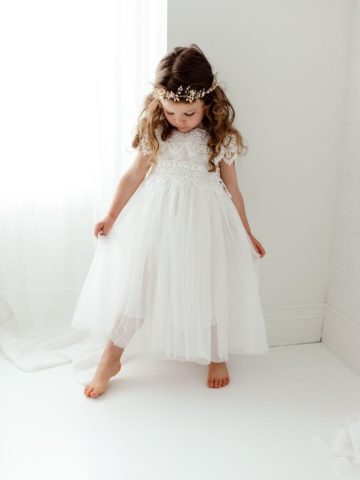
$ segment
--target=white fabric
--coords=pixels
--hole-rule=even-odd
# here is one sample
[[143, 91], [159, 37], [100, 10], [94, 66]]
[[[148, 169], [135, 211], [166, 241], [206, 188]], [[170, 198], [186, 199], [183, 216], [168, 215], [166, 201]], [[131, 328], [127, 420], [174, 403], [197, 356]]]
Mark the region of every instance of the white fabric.
[[[110, 232], [105, 236], [99, 235], [95, 255], [74, 312], [72, 323], [73, 327], [103, 338], [109, 338], [117, 345], [125, 347], [140, 329], [142, 334], [135, 351], [147, 352], [157, 357], [207, 364], [211, 361], [227, 361], [229, 353], [250, 354], [262, 354], [268, 352], [265, 324], [258, 291], [260, 256], [250, 241], [234, 204], [220, 179], [219, 171], [208, 173], [207, 131], [198, 128], [186, 133], [174, 131], [166, 142], [161, 140], [159, 128], [156, 133], [160, 143], [158, 162], [150, 171], [118, 216]], [[233, 155], [232, 161], [239, 160]]]
[[332, 456], [332, 470], [335, 476], [339, 480], [360, 480], [360, 412], [354, 412], [347, 415], [345, 419], [345, 423], [346, 427], [339, 428], [332, 431], [323, 432], [318, 434], [313, 437], [314, 444], [321, 448], [325, 452]]

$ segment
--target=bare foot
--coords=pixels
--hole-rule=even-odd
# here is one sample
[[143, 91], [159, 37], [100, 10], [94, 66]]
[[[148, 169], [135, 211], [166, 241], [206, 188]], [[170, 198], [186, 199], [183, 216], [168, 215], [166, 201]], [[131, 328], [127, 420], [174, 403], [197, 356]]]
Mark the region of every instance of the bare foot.
[[104, 393], [108, 386], [110, 378], [116, 375], [120, 371], [121, 367], [120, 359], [124, 349], [115, 345], [112, 341], [109, 341], [102, 355], [93, 380], [84, 387], [84, 394], [88, 397], [94, 398]]
[[228, 371], [226, 362], [211, 362], [208, 366], [208, 373], [207, 384], [209, 388], [218, 388], [223, 387], [230, 383], [230, 379]]
[[105, 392], [108, 386], [110, 378], [114, 376], [119, 372], [121, 368], [121, 364], [119, 359], [115, 360], [110, 358], [103, 358], [100, 362], [93, 379], [90, 383], [85, 386], [84, 390], [84, 394], [88, 397], [94, 398], [100, 395]]

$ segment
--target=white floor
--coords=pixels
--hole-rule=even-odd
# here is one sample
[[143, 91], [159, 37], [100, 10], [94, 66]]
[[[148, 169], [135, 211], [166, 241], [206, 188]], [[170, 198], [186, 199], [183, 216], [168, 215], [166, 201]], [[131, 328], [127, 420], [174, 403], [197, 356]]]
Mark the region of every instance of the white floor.
[[222, 478], [229, 480], [330, 480], [334, 478], [331, 469], [333, 458], [312, 442], [312, 435], [341, 427], [347, 414], [359, 408], [360, 378], [321, 343], [270, 348], [269, 355], [232, 356], [229, 363], [231, 383], [222, 389], [211, 389], [206, 386], [206, 367], [193, 363], [153, 360], [143, 356], [129, 359], [104, 395], [95, 399], [86, 398], [82, 392], [83, 387], [72, 378], [69, 364], [33, 373], [23, 373], [12, 366], [4, 357], [0, 356], [1, 387], [0, 404], [0, 479], [5, 480], [25, 479], [36, 480], [120, 480], [210, 480]]

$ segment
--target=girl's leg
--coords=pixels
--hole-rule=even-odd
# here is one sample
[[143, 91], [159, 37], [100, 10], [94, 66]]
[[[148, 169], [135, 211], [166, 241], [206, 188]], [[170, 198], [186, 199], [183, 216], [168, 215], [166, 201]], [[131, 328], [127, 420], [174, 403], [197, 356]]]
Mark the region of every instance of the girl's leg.
[[108, 359], [119, 361], [125, 349], [125, 346], [121, 347], [115, 344], [112, 340], [108, 340], [108, 342], [103, 352], [100, 362], [103, 360]]
[[84, 394], [88, 397], [96, 397], [101, 394], [107, 389], [110, 378], [116, 375], [120, 371], [121, 367], [120, 359], [127, 345], [131, 339], [143, 322], [143, 319], [138, 319], [128, 318], [126, 322], [119, 321], [112, 331], [111, 336], [103, 352], [94, 377], [92, 381], [84, 387]]

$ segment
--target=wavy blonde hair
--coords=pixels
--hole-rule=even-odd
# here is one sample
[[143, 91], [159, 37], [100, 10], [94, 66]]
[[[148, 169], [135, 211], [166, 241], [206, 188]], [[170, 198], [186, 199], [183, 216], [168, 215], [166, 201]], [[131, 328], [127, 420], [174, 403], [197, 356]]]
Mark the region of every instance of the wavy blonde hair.
[[[211, 66], [203, 53], [196, 44], [191, 44], [190, 47], [176, 47], [162, 58], [156, 70], [155, 80], [152, 84], [154, 88], [163, 88], [176, 92], [180, 85], [186, 86], [190, 85], [192, 90], [208, 89], [212, 84], [214, 76]], [[214, 159], [220, 152], [221, 145], [227, 146], [228, 144], [225, 140], [231, 133], [235, 136], [239, 154], [246, 153], [247, 149], [241, 134], [233, 125], [235, 117], [235, 112], [223, 89], [219, 85], [212, 91], [200, 99], [204, 102], [205, 112], [202, 122], [209, 135], [208, 146], [210, 151], [208, 171], [212, 172], [216, 170]], [[155, 131], [158, 126], [162, 126], [161, 140], [166, 141], [174, 128], [165, 117], [161, 103], [151, 91], [145, 98], [143, 102], [142, 110], [139, 116], [135, 136], [132, 141], [132, 147], [137, 148], [146, 137], [148, 147], [151, 151], [148, 161], [150, 166], [155, 164], [158, 155], [159, 145]]]

